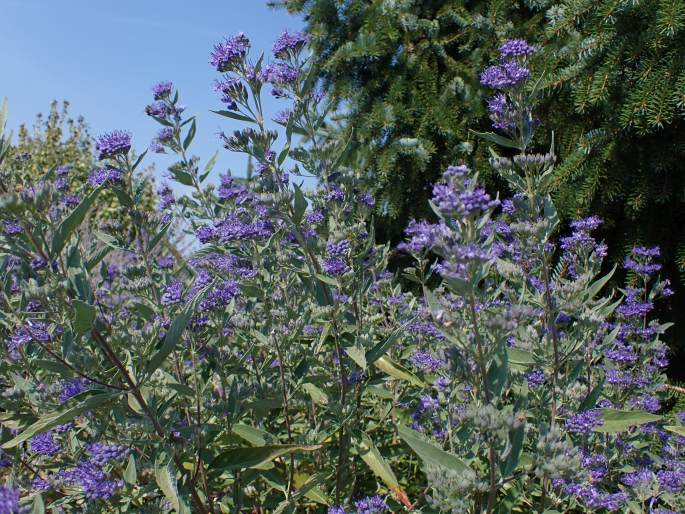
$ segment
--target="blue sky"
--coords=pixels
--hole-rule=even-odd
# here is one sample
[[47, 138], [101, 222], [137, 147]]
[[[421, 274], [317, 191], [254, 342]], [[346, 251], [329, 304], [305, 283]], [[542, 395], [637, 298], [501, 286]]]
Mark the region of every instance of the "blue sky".
[[[238, 127], [238, 123], [213, 114], [208, 110], [221, 108], [218, 96], [212, 90], [212, 83], [218, 75], [207, 62], [214, 43], [226, 36], [242, 31], [250, 36], [254, 56], [262, 51], [269, 54], [273, 40], [285, 29], [302, 29], [302, 21], [284, 11], [266, 8], [266, 0], [199, 0], [195, 2], [176, 0], [159, 1], [139, 0], [3, 0], [0, 33], [3, 78], [0, 82], [0, 96], [9, 98], [9, 128], [15, 131], [21, 122], [32, 122], [36, 112], [47, 112], [51, 100], [69, 100], [71, 116], [84, 115], [94, 136], [113, 129], [125, 129], [132, 132], [136, 149], [143, 151], [159, 127], [143, 113], [145, 105], [151, 102], [150, 87], [159, 80], [171, 80], [179, 89], [188, 114], [198, 114], [198, 130], [192, 151], [206, 160], [220, 147], [216, 134], [221, 130], [227, 131]], [[244, 172], [246, 158], [221, 149], [215, 175], [229, 168], [238, 176]], [[285, 101], [269, 97], [264, 108], [273, 115], [286, 107]], [[171, 161], [167, 157], [154, 155], [145, 162], [156, 162], [157, 176], [161, 175]]]

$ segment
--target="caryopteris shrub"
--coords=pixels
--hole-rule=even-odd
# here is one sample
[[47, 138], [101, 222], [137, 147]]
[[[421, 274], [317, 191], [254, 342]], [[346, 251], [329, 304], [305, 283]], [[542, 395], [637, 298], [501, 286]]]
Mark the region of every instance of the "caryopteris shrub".
[[[68, 201], [60, 185], [67, 174], [59, 167], [20, 191], [5, 174], [0, 201], [2, 285], [0, 319], [3, 343], [1, 413], [3, 482], [0, 492], [0, 513], [32, 512], [363, 513], [403, 512], [683, 512], [683, 419], [660, 413], [666, 350], [659, 337], [668, 327], [649, 317], [655, 301], [671, 292], [659, 276], [658, 249], [637, 247], [625, 263], [632, 282], [623, 290], [608, 290], [599, 269], [607, 248], [591, 236], [601, 221], [594, 216], [574, 222], [572, 233], [553, 240], [558, 219], [550, 195], [554, 150], [542, 155], [528, 152], [535, 125], [534, 97], [526, 93], [527, 57], [535, 50], [522, 41], [504, 42], [501, 62], [483, 72], [482, 83], [498, 90], [488, 106], [498, 131], [482, 137], [518, 152], [511, 159], [493, 153], [492, 165], [517, 194], [505, 201], [488, 195], [466, 166], [450, 166], [433, 189], [432, 205], [439, 222], [413, 221], [400, 248], [415, 258], [416, 266], [403, 272], [419, 294], [403, 291], [386, 268], [389, 247], [375, 244], [370, 216], [374, 198], [359, 188], [354, 171], [340, 166], [347, 148], [330, 134], [330, 103], [310, 72], [306, 35], [284, 33], [274, 45], [272, 62], [249, 59], [250, 41], [243, 33], [215, 45], [210, 61], [220, 75], [215, 85], [225, 108], [216, 112], [245, 126], [220, 138], [227, 150], [246, 153], [257, 163], [250, 181], [223, 175], [215, 186], [208, 183], [214, 165], [190, 154], [197, 120], [187, 116], [172, 82], [158, 83], [146, 111], [161, 127], [150, 149], [177, 155], [168, 176], [192, 191], [179, 197], [165, 184], [157, 210], [141, 206], [145, 183], [130, 133], [118, 129], [96, 139], [98, 164], [85, 180], [69, 185], [79, 201]], [[105, 191], [119, 201], [118, 223], [78, 230]], [[159, 244], [179, 220], [196, 242], [191, 254], [172, 257]], [[260, 94], [265, 87], [290, 106], [274, 120], [279, 131], [266, 122]], [[317, 186], [309, 191], [293, 178], [314, 176]], [[0, 167], [10, 143], [1, 139]]]

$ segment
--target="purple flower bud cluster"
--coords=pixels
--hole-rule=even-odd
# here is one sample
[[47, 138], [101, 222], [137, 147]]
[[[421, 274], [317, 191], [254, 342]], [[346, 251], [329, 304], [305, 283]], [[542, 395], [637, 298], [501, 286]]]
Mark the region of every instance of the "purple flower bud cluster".
[[515, 57], [530, 56], [536, 52], [535, 48], [531, 46], [528, 42], [522, 39], [512, 39], [506, 41], [500, 46], [499, 51], [501, 58], [505, 59], [506, 58]]
[[273, 225], [268, 221], [246, 221], [234, 214], [221, 221], [217, 222], [214, 226], [204, 226], [200, 227], [196, 230], [196, 234], [201, 243], [207, 243], [211, 241], [217, 241], [223, 243], [228, 243], [226, 242], [269, 238], [273, 233]]
[[118, 130], [113, 131], [102, 135], [97, 138], [95, 147], [98, 154], [98, 159], [105, 159], [128, 153], [131, 147], [131, 135], [129, 132]]
[[220, 184], [217, 190], [217, 195], [219, 199], [224, 201], [233, 200], [238, 205], [252, 199], [252, 195], [245, 186], [239, 185], [234, 185], [234, 179], [230, 174], [220, 175]]
[[0, 514], [17, 514], [20, 512], [19, 507], [20, 494], [17, 488], [7, 485], [2, 485], [0, 488]]
[[183, 298], [183, 285], [180, 281], [176, 281], [166, 287], [162, 295], [161, 300], [161, 304], [167, 306], [177, 304], [181, 302]]
[[535, 370], [526, 374], [526, 378], [528, 387], [532, 389], [537, 388], [545, 384], [546, 380], [546, 376], [542, 370]]
[[227, 38], [222, 42], [216, 45], [210, 56], [210, 63], [218, 71], [222, 73], [234, 70], [246, 55], [250, 46], [250, 42], [247, 36], [242, 32], [231, 38]]
[[89, 383], [88, 379], [82, 378], [73, 378], [75, 379], [66, 380], [62, 382], [62, 386], [61, 391], [59, 398], [59, 402], [62, 404], [66, 403], [68, 400], [81, 393], [87, 390]]
[[12, 236], [20, 234], [23, 232], [23, 228], [19, 222], [15, 220], [3, 220], [4, 230], [4, 234], [7, 236]]
[[278, 58], [285, 59], [291, 54], [298, 54], [311, 40], [311, 36], [308, 34], [300, 32], [295, 32], [291, 33], [286, 30], [275, 41], [272, 48], [273, 55]]
[[653, 261], [660, 256], [660, 249], [657, 247], [648, 248], [644, 247], [636, 247], [631, 250], [631, 254], [624, 259], [624, 266], [627, 270], [632, 271], [642, 276], [647, 277], [656, 273], [661, 269], [661, 264]]
[[170, 187], [167, 183], [163, 183], [161, 187], [157, 191], [159, 198], [159, 210], [166, 210], [170, 208], [175, 202], [175, 200], [172, 189]]
[[61, 450], [60, 446], [54, 439], [52, 431], [47, 431], [34, 436], [30, 441], [30, 449], [32, 453], [47, 456], [53, 456], [58, 454]]
[[121, 445], [110, 445], [98, 442], [87, 445], [87, 451], [90, 456], [90, 462], [97, 466], [101, 467], [113, 461], [123, 460], [125, 458], [130, 454], [130, 450], [128, 447]]
[[413, 366], [423, 371], [435, 372], [446, 367], [446, 363], [442, 360], [436, 357], [430, 353], [419, 350], [417, 350], [410, 356], [409, 360]]
[[470, 188], [470, 180], [467, 176], [469, 169], [464, 166], [450, 166], [443, 175], [443, 182], [435, 185], [433, 189], [433, 196], [432, 200], [438, 208], [444, 215], [459, 218], [474, 216], [478, 216], [499, 206], [499, 200], [494, 200], [481, 188]]
[[487, 67], [480, 76], [481, 85], [482, 84], [493, 89], [509, 89], [518, 86], [528, 79], [530, 75], [529, 69], [517, 62], [510, 61]]
[[596, 409], [592, 410], [587, 410], [571, 416], [566, 419], [566, 427], [569, 432], [585, 435], [589, 435], [596, 428], [604, 424], [604, 422], [601, 417], [601, 411]]
[[154, 100], [162, 100], [167, 98], [170, 96], [173, 89], [173, 83], [169, 81], [161, 81], [154, 85], [152, 89], [153, 96]]
[[92, 171], [88, 178], [88, 183], [94, 188], [98, 187], [104, 184], [116, 185], [123, 183], [123, 177], [122, 173], [119, 169], [107, 167], [109, 168], [96, 169]]
[[382, 514], [389, 512], [389, 508], [387, 504], [382, 497], [377, 495], [375, 496], [369, 497], [359, 500], [355, 502], [355, 506], [357, 510], [357, 514]]

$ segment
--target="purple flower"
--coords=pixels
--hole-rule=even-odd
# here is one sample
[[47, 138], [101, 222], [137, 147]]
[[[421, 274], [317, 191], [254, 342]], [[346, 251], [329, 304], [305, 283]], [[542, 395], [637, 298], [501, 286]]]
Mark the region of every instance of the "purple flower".
[[333, 506], [328, 508], [327, 513], [328, 514], [347, 514], [342, 506]]
[[357, 509], [357, 514], [382, 514], [390, 510], [386, 502], [379, 496], [377, 495], [372, 497], [368, 497], [355, 502], [355, 506]]
[[85, 391], [89, 382], [86, 378], [76, 378], [62, 382], [62, 389], [59, 398], [60, 403], [63, 404], [73, 397]]
[[295, 53], [299, 52], [304, 46], [310, 42], [311, 38], [308, 34], [300, 32], [289, 33], [286, 29], [273, 44], [272, 51], [275, 57], [280, 58], [287, 58], [290, 52]]
[[65, 206], [69, 207], [73, 207], [77, 206], [80, 202], [80, 197], [77, 195], [67, 195], [63, 197], [62, 202]]
[[446, 366], [445, 362], [429, 353], [423, 351], [417, 350], [411, 356], [409, 360], [413, 366], [424, 371], [428, 371], [433, 372]]
[[216, 68], [219, 72], [223, 73], [234, 69], [239, 61], [243, 59], [247, 52], [250, 46], [250, 42], [247, 36], [242, 32], [231, 38], [225, 38], [224, 41], [216, 45], [210, 56], [210, 64]]
[[116, 130], [99, 136], [96, 142], [96, 149], [100, 160], [113, 157], [121, 154], [125, 154], [131, 149], [131, 135], [127, 132], [119, 130]]
[[357, 200], [362, 204], [367, 206], [368, 207], [374, 207], [376, 202], [374, 196], [368, 193], [363, 193], [357, 196]]
[[283, 110], [278, 113], [272, 118], [274, 122], [284, 125], [287, 125], [293, 113], [291, 110]]
[[157, 136], [157, 140], [161, 143], [169, 143], [173, 139], [174, 135], [174, 129], [170, 127], [164, 127], [159, 130]]
[[234, 185], [234, 179], [230, 174], [220, 175], [220, 185], [216, 192], [220, 200], [235, 200], [236, 204], [240, 204], [246, 201], [251, 196], [248, 190], [245, 186], [239, 185]]
[[12, 236], [17, 235], [23, 232], [22, 226], [15, 220], [3, 220], [4, 228], [4, 234], [7, 236]]
[[33, 270], [38, 270], [47, 267], [48, 263], [48, 261], [42, 258], [36, 258], [31, 261], [30, 265]]
[[47, 431], [34, 436], [30, 441], [30, 448], [32, 453], [48, 456], [53, 456], [59, 453], [61, 449], [59, 445], [54, 440], [52, 431]]
[[601, 426], [604, 422], [601, 417], [601, 411], [596, 409], [594, 410], [587, 410], [571, 416], [566, 421], [566, 427], [570, 432], [579, 434], [588, 435], [592, 432], [594, 428]]
[[245, 100], [245, 88], [240, 80], [240, 79], [232, 77], [225, 77], [220, 80], [215, 80], [214, 90], [221, 93], [222, 95], [221, 101], [226, 104], [226, 108], [229, 110], [237, 110], [238, 108], [237, 100]]
[[167, 257], [162, 257], [158, 258], [158, 264], [160, 268], [165, 269], [170, 269], [174, 267], [175, 263], [176, 262], [174, 257], [172, 256], [165, 256]]
[[58, 177], [65, 177], [73, 170], [73, 166], [71, 165], [63, 165], [56, 168], [55, 172]]
[[337, 277], [345, 274], [349, 269], [347, 265], [343, 260], [336, 258], [330, 258], [328, 259], [324, 259], [322, 264], [324, 272], [328, 275]]
[[350, 244], [348, 240], [344, 239], [336, 243], [331, 242], [327, 243], [326, 248], [326, 252], [329, 257], [334, 257], [341, 258], [346, 256], [350, 251]]
[[501, 58], [527, 56], [535, 53], [535, 48], [529, 45], [528, 42], [522, 39], [511, 39], [505, 41], [499, 48]]
[[240, 286], [234, 281], [225, 281], [210, 291], [200, 303], [199, 310], [202, 312], [218, 309], [227, 305], [230, 301], [239, 296], [240, 292]]
[[109, 445], [97, 442], [88, 445], [87, 450], [90, 455], [90, 461], [94, 464], [101, 467], [110, 462], [116, 460], [121, 460], [128, 456], [131, 450], [127, 447], [122, 445]]
[[638, 487], [646, 485], [652, 482], [654, 478], [654, 473], [647, 469], [641, 469], [630, 473], [624, 474], [621, 479], [622, 483], [631, 487]]
[[516, 62], [505, 62], [505, 63], [494, 65], [489, 67], [481, 74], [480, 79], [482, 85], [495, 89], [507, 89], [515, 87], [530, 77], [530, 71], [525, 67]]
[[672, 493], [680, 492], [685, 484], [685, 468], [680, 469], [662, 470], [657, 472], [657, 479], [661, 487]]
[[161, 301], [162, 305], [168, 306], [175, 304], [180, 303], [182, 299], [182, 295], [183, 285], [181, 282], [177, 281], [166, 287], [162, 296]]
[[431, 249], [435, 243], [436, 237], [436, 225], [430, 223], [425, 221], [421, 221], [411, 220], [405, 230], [405, 235], [409, 237], [408, 241], [400, 243], [397, 248], [403, 251], [407, 251], [418, 254]]
[[170, 96], [173, 88], [173, 83], [169, 81], [162, 81], [154, 85], [152, 89], [154, 100], [161, 100]]
[[661, 264], [653, 262], [655, 257], [659, 257], [660, 253], [659, 247], [645, 248], [647, 247], [637, 247], [632, 249], [631, 255], [626, 257], [624, 261], [624, 267], [629, 270], [644, 276], [648, 276], [658, 272], [661, 268]]
[[145, 111], [148, 116], [152, 116], [164, 119], [170, 114], [170, 110], [166, 103], [159, 101], [161, 102], [155, 102], [145, 107]]
[[545, 373], [541, 370], [535, 370], [530, 372], [526, 375], [526, 379], [528, 384], [528, 387], [532, 389], [540, 386], [544, 384], [546, 380]]
[[0, 486], [0, 514], [19, 514], [19, 504], [20, 494], [17, 488], [10, 486]]
[[118, 184], [123, 182], [122, 172], [118, 169], [114, 168], [104, 168], [102, 169], [97, 169], [92, 171], [88, 178], [88, 181], [91, 186], [95, 188], [103, 184]]
[[267, 65], [260, 73], [260, 80], [276, 85], [286, 85], [293, 84], [298, 79], [299, 71], [286, 63], [281, 62], [278, 62]]

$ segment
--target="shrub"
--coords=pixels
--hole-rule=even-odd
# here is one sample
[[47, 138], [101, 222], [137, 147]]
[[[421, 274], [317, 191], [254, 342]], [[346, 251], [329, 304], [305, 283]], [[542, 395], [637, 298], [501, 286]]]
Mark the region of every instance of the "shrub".
[[[144, 156], [134, 159], [132, 135], [116, 129], [95, 142], [100, 163], [81, 184], [79, 205], [65, 204], [53, 171], [22, 192], [4, 183], [2, 200], [3, 338], [2, 454], [7, 486], [0, 490], [0, 512], [17, 512], [23, 508], [102, 512], [340, 512], [376, 513], [401, 510], [463, 512], [560, 509], [566, 511], [683, 509], [682, 423], [658, 415], [665, 351], [659, 337], [667, 327], [648, 318], [653, 302], [669, 293], [668, 284], [653, 277], [658, 270], [656, 249], [637, 248], [628, 262], [636, 282], [623, 291], [602, 292], [609, 277], [597, 275], [606, 248], [591, 237], [597, 218], [577, 221], [573, 233], [556, 243], [550, 238], [558, 221], [549, 193], [553, 151], [541, 156], [526, 152], [536, 123], [523, 83], [527, 73], [524, 41], [503, 45], [503, 62], [486, 73], [483, 81], [504, 90], [490, 109], [503, 134], [483, 136], [521, 152], [511, 160], [494, 154], [492, 164], [518, 194], [502, 202], [486, 194], [465, 166], [450, 166], [432, 193], [438, 223], [414, 222], [402, 247], [416, 258], [416, 268], [404, 272], [421, 293], [403, 292], [386, 269], [389, 247], [375, 244], [370, 215], [374, 199], [359, 187], [354, 172], [341, 166], [348, 147], [331, 136], [330, 104], [310, 72], [306, 35], [284, 33], [275, 44], [272, 63], [249, 59], [250, 40], [243, 33], [215, 45], [210, 62], [221, 75], [215, 86], [226, 108], [216, 113], [248, 125], [220, 138], [227, 149], [248, 154], [256, 163], [255, 176], [243, 182], [225, 174], [215, 186], [206, 184], [214, 165], [190, 154], [197, 120], [185, 116], [179, 94], [168, 81], [156, 85], [147, 112], [162, 128], [150, 147], [179, 156], [169, 176], [192, 191], [178, 198], [164, 186], [157, 210], [140, 207], [145, 180], [138, 171]], [[117, 197], [126, 234], [104, 226], [91, 242], [77, 229], [105, 191]], [[197, 240], [196, 251], [177, 260], [160, 250], [160, 241], [179, 220]], [[281, 133], [267, 126], [260, 96], [265, 86], [292, 105], [275, 119]], [[318, 187], [308, 191], [293, 179], [314, 176]], [[1, 139], [0, 159], [8, 143]]]

